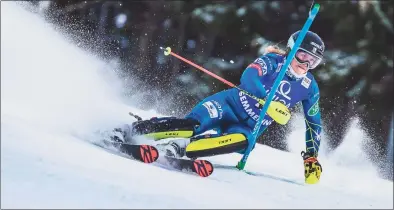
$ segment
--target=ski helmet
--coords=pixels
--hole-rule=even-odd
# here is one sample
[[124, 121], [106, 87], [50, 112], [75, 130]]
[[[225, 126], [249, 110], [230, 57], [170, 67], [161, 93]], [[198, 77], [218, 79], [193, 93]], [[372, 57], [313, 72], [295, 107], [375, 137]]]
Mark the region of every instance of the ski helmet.
[[[323, 56], [325, 48], [324, 42], [323, 41], [316, 33], [309, 31], [308, 31], [305, 36], [300, 46], [299, 47], [295, 57], [294, 57], [297, 61], [298, 62], [302, 64], [307, 64], [309, 69], [313, 69], [317, 67], [321, 62], [323, 60]], [[288, 40], [287, 47], [291, 50], [293, 47], [300, 33], [300, 31], [296, 31], [298, 32], [293, 33]], [[316, 59], [312, 61], [305, 61], [298, 58], [297, 53], [300, 52], [304, 52], [308, 54], [313, 56]]]

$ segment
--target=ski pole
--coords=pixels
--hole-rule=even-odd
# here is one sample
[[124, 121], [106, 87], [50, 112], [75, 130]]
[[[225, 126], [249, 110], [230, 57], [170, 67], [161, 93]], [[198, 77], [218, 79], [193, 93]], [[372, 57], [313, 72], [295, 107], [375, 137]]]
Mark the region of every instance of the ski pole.
[[288, 67], [304, 38], [319, 10], [320, 6], [319, 4], [315, 4], [312, 10], [310, 11], [309, 16], [304, 25], [292, 49], [288, 55], [286, 59], [286, 63], [282, 67], [278, 76], [275, 81], [266, 101], [261, 111], [258, 119], [253, 130], [251, 137], [250, 137], [248, 146], [244, 153], [243, 157], [238, 163], [236, 167], [240, 170], [243, 170], [245, 166], [250, 153], [254, 146], [256, 142], [259, 131], [263, 120], [270, 104], [279, 85]]
[[[240, 88], [234, 84], [219, 76], [202, 67], [187, 59], [173, 52], [172, 52], [170, 47], [165, 47], [164, 53], [166, 56], [171, 55], [200, 70], [215, 78], [231, 87], [236, 88], [241, 91], [242, 91], [247, 95], [259, 101], [260, 99], [244, 90]], [[163, 47], [160, 47], [160, 49], [164, 49]]]
[[[177, 53], [172, 52], [170, 47], [166, 47], [164, 53], [166, 56], [171, 55], [198, 69], [219, 80], [224, 83], [230, 86], [230, 87], [234, 87], [239, 89], [236, 85], [215, 74], [204, 68], [183, 57], [176, 54]], [[160, 49], [163, 49], [163, 47], [160, 47]]]
[[[183, 61], [215, 78], [224, 83], [243, 92], [250, 97], [256, 100], [261, 104], [263, 105], [267, 102], [255, 96], [240, 88], [234, 84], [219, 76], [202, 67], [187, 59], [173, 52], [172, 52], [170, 47], [165, 47], [167, 48], [160, 47], [160, 49], [164, 50], [164, 55], [169, 56], [167, 55], [171, 55]], [[286, 124], [290, 119], [291, 115], [287, 107], [283, 104], [279, 102], [272, 102], [271, 105], [268, 110], [268, 113], [271, 118], [278, 123], [282, 125]]]

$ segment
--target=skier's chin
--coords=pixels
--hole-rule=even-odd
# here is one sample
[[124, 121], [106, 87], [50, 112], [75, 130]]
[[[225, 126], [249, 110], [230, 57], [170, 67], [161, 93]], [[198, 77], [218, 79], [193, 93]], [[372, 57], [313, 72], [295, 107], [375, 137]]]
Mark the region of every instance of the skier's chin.
[[[298, 68], [298, 66], [289, 66], [289, 70], [291, 74], [292, 76], [293, 74], [293, 77], [300, 79], [306, 76], [306, 73], [306, 71], [302, 71], [301, 69], [301, 72]], [[304, 74], [303, 72], [304, 72], [305, 72]]]
[[305, 75], [306, 74], [308, 70], [307, 71], [307, 67], [299, 65], [297, 65], [296, 69], [298, 70], [294, 72], [298, 73], [297, 74], [301, 76], [301, 75]]

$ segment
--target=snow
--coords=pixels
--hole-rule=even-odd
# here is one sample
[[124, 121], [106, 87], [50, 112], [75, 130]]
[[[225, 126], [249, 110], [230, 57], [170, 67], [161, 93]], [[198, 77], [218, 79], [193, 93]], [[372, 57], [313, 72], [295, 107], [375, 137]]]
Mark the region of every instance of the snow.
[[250, 156], [245, 169], [258, 175], [250, 175], [224, 166], [234, 166], [241, 157], [238, 153], [208, 158], [218, 166], [210, 177], [204, 178], [136, 162], [105, 151], [89, 143], [86, 139], [93, 139], [95, 130], [111, 128], [117, 124], [132, 121], [127, 111], [136, 111], [146, 118], [157, 114], [154, 110], [148, 111], [138, 110], [125, 104], [121, 94], [122, 86], [104, 62], [66, 42], [64, 37], [38, 16], [24, 10], [15, 2], [1, 2], [1, 143], [1, 208], [393, 208], [393, 183], [379, 178], [374, 164], [367, 159], [362, 151], [362, 142], [370, 140], [368, 135], [358, 128], [356, 119], [343, 143], [334, 153], [322, 152], [321, 162], [323, 167], [321, 182], [317, 185], [303, 185], [303, 166], [299, 153], [303, 146], [304, 131], [302, 117], [295, 116], [294, 128], [288, 139], [290, 152], [284, 152], [258, 144]]

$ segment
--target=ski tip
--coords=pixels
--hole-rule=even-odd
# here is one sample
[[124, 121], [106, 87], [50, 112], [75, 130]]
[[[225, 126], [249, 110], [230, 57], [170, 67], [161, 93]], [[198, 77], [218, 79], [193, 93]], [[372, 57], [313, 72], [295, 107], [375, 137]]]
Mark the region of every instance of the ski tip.
[[145, 163], [151, 163], [156, 161], [159, 157], [159, 153], [157, 149], [153, 146], [149, 145], [141, 145], [140, 148], [140, 160]]
[[209, 161], [205, 160], [195, 160], [193, 164], [193, 171], [198, 174], [198, 175], [202, 177], [206, 177], [210, 176], [213, 172], [214, 167], [213, 166]]

